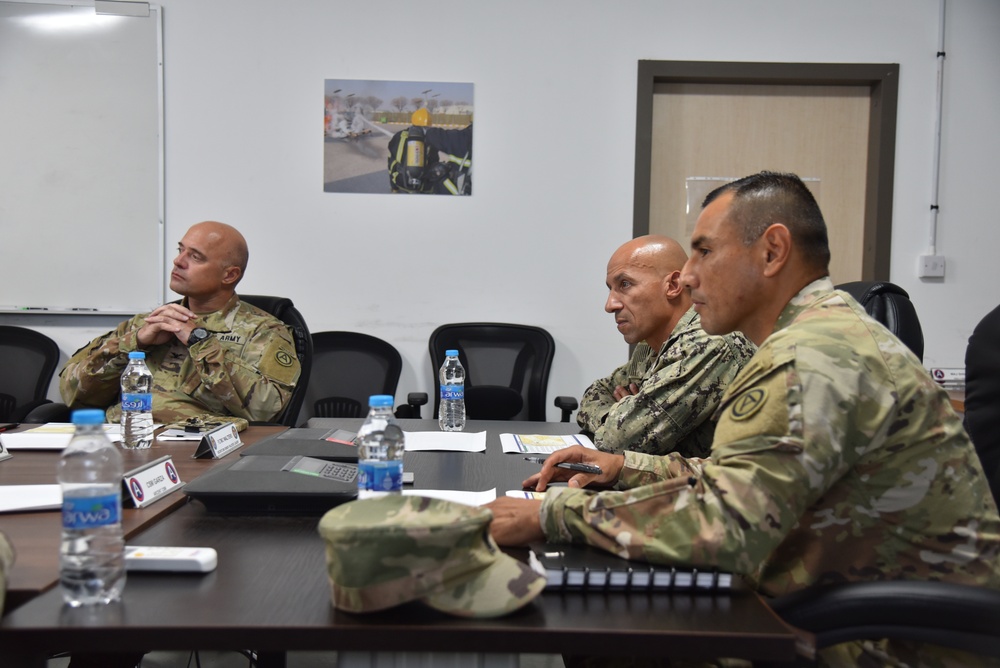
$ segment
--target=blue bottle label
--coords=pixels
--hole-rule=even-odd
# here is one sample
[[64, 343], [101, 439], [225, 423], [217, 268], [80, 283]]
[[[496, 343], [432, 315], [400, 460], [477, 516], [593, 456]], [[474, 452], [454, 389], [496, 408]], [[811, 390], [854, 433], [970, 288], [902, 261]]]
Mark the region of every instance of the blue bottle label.
[[453, 384], [451, 385], [442, 385], [440, 388], [440, 396], [441, 400], [464, 400], [464, 384]]
[[110, 494], [105, 496], [91, 497], [64, 497], [62, 508], [62, 520], [64, 528], [79, 530], [115, 524], [120, 521], [121, 509], [121, 498], [119, 494]]
[[386, 461], [360, 460], [358, 464], [358, 489], [362, 491], [385, 492], [402, 491], [402, 481], [403, 467], [401, 461]]
[[124, 393], [122, 396], [122, 402], [121, 407], [123, 412], [151, 412], [152, 404], [152, 397], [151, 393]]

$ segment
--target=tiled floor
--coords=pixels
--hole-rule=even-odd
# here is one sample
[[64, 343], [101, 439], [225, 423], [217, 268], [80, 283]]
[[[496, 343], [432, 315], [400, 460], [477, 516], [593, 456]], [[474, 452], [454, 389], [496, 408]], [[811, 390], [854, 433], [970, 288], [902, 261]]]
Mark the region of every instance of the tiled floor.
[[[200, 651], [195, 655], [189, 652], [151, 652], [142, 659], [141, 668], [249, 668], [251, 665], [249, 660], [237, 652]], [[288, 652], [287, 668], [337, 668], [336, 654], [332, 652]], [[542, 655], [522, 654], [519, 668], [563, 668], [561, 657], [554, 655]], [[66, 657], [48, 661], [48, 668], [65, 668], [69, 661]]]

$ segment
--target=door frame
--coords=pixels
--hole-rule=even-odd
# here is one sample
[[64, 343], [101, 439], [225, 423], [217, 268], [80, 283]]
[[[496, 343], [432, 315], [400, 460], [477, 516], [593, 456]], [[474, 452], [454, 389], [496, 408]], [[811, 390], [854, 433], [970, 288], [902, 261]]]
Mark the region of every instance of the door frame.
[[895, 145], [899, 68], [899, 64], [778, 63], [639, 60], [638, 67], [633, 236], [637, 237], [649, 233], [654, 90], [657, 84], [670, 83], [756, 84], [775, 85], [868, 86], [870, 93], [870, 110], [863, 234], [862, 280], [888, 280], [890, 264]]

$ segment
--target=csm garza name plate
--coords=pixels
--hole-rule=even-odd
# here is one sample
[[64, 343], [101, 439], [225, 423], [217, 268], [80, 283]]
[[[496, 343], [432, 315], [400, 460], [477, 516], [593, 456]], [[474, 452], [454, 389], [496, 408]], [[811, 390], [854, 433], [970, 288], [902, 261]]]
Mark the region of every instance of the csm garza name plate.
[[139, 508], [149, 505], [162, 498], [184, 485], [180, 478], [169, 454], [125, 474], [123, 478], [123, 485], [126, 491], [126, 500], [130, 501], [132, 506]]
[[194, 455], [195, 458], [212, 458], [219, 459], [243, 445], [236, 427], [234, 423], [226, 423], [204, 434]]

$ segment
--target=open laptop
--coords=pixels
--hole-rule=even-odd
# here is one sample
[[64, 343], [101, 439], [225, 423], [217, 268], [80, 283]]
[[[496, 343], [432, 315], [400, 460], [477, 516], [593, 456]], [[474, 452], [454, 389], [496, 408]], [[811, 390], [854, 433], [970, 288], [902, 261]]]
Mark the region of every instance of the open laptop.
[[331, 432], [327, 429], [292, 429], [243, 449], [242, 456], [227, 467], [207, 473], [186, 484], [182, 491], [200, 501], [210, 510], [219, 512], [321, 514], [332, 507], [357, 497], [357, 448], [344, 442], [330, 442], [323, 437]]

